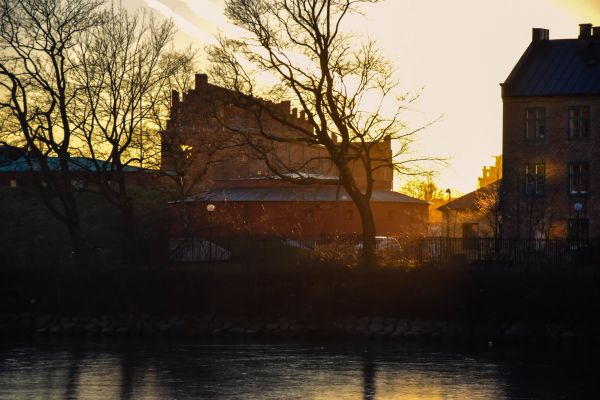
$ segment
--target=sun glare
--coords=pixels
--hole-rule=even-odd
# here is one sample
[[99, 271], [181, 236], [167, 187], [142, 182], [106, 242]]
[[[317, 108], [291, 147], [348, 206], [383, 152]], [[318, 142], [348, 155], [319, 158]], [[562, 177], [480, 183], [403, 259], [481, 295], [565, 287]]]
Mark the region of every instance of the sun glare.
[[[374, 40], [395, 65], [402, 90], [411, 93], [421, 92], [420, 98], [402, 117], [411, 129], [436, 120], [440, 121], [427, 128], [415, 145], [414, 152], [425, 156], [444, 158], [448, 162], [438, 170], [439, 186], [455, 188], [465, 193], [475, 189], [482, 167], [493, 163], [493, 157], [502, 153], [502, 105], [499, 84], [504, 81], [530, 42], [532, 27], [549, 28], [551, 38], [576, 37], [579, 23], [600, 21], [600, 7], [596, 1], [532, 0], [525, 2], [518, 0], [491, 1], [469, 0], [423, 2], [415, 0], [402, 1], [386, 1], [366, 6], [363, 15], [351, 20], [351, 28], [358, 36]], [[183, 32], [179, 41], [183, 46], [192, 40], [198, 48], [213, 43], [215, 34], [239, 36], [240, 31], [227, 22], [223, 14], [224, 0], [208, 1], [144, 0], [145, 4], [166, 17], [171, 17]], [[200, 56], [202, 68], [207, 67], [204, 59]]]

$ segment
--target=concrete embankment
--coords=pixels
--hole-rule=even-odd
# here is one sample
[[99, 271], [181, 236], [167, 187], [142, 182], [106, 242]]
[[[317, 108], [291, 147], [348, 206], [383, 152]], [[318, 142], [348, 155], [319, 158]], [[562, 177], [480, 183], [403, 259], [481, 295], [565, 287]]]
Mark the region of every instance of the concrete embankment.
[[23, 314], [0, 315], [0, 336], [81, 336], [176, 337], [234, 339], [291, 339], [295, 340], [310, 339], [364, 339], [400, 342], [426, 341], [487, 343], [491, 344], [540, 342], [559, 344], [563, 343], [600, 344], [600, 327], [591, 325], [568, 326], [563, 324], [470, 322], [435, 320], [411, 320], [389, 317], [350, 317], [327, 321], [300, 320], [286, 317], [267, 319], [261, 318], [229, 319], [211, 315], [196, 317], [187, 316], [167, 318], [147, 315], [122, 315], [97, 317]]

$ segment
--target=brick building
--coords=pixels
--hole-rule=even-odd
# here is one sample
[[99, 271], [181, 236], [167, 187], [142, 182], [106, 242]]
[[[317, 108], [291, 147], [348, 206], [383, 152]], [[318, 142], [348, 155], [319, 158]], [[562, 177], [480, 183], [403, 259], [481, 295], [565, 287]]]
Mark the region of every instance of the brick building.
[[[287, 101], [274, 103], [256, 98], [250, 98], [209, 83], [206, 74], [195, 74], [195, 87], [180, 99], [179, 93], [173, 92], [171, 116], [162, 138], [162, 150], [161, 161], [163, 170], [177, 170], [182, 159], [189, 160], [186, 173], [193, 175], [207, 167], [205, 174], [208, 181], [224, 181], [272, 175], [265, 161], [265, 156], [282, 174], [299, 172], [321, 176], [337, 177], [337, 170], [323, 145], [307, 145], [306, 141], [272, 142], [266, 141], [259, 132], [259, 128], [268, 133], [272, 132], [279, 137], [298, 137], [300, 131], [313, 131], [310, 122]], [[374, 173], [375, 188], [392, 190], [393, 168], [384, 161]], [[372, 144], [373, 160], [392, 160], [391, 139]], [[360, 185], [365, 183], [365, 174], [358, 161], [351, 168]], [[250, 140], [254, 141], [254, 146], [247, 144]]]
[[600, 103], [600, 27], [594, 27], [590, 24], [581, 24], [578, 39], [549, 40], [549, 30], [534, 28], [532, 41], [502, 86], [503, 112], [503, 178], [501, 192], [502, 223], [504, 237], [523, 238], [551, 238], [558, 237], [580, 240], [600, 236]]
[[[175, 219], [183, 208], [194, 215], [187, 215], [184, 219], [194, 225], [193, 230], [199, 234], [208, 226], [215, 227], [223, 235], [275, 235], [301, 238], [312, 238], [327, 234], [359, 233], [361, 229], [359, 212], [341, 186], [328, 184], [328, 180], [337, 179], [337, 169], [322, 146], [299, 141], [268, 142], [258, 131], [272, 132], [281, 137], [296, 138], [299, 130], [312, 131], [312, 127], [303, 114], [292, 108], [289, 101], [274, 103], [255, 98], [246, 97], [209, 83], [206, 74], [196, 74], [195, 88], [180, 98], [179, 93], [173, 92], [173, 106], [166, 130], [163, 134], [162, 165], [163, 170], [177, 171], [183, 164], [187, 170], [183, 174], [194, 177], [202, 176], [201, 183], [191, 189], [186, 202], [173, 203]], [[427, 234], [427, 203], [392, 191], [393, 173], [391, 140], [387, 139], [373, 145], [372, 150], [381, 167], [374, 172], [375, 181], [372, 203], [378, 234], [388, 235]], [[289, 174], [313, 177], [322, 182], [299, 187], [281, 178]], [[357, 161], [351, 167], [361, 187], [366, 183], [364, 170]], [[278, 178], [267, 165], [267, 159], [281, 174]], [[182, 235], [181, 224], [176, 224], [173, 235]], [[215, 212], [207, 212], [206, 207], [209, 203], [215, 206]], [[258, 149], [248, 141], [256, 141], [261, 144]]]

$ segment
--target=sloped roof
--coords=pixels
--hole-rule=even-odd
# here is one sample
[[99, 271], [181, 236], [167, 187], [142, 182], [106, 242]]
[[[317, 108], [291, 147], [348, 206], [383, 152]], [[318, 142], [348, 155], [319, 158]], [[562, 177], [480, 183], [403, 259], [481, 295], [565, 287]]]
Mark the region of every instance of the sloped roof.
[[480, 195], [488, 195], [498, 191], [500, 182], [499, 180], [484, 187], [471, 192], [464, 195], [441, 206], [435, 210], [442, 211], [446, 211], [447, 209], [454, 210], [477, 210], [476, 201]]
[[[31, 165], [25, 157], [21, 156], [15, 160], [11, 160], [4, 162], [0, 162], [0, 172], [18, 172], [20, 173], [32, 171], [32, 170], [37, 172], [41, 170], [40, 164], [35, 160], [31, 160]], [[69, 163], [70, 170], [74, 172], [96, 172], [96, 165], [92, 159], [84, 157], [71, 157]], [[49, 157], [47, 161], [51, 171], [60, 171], [60, 163], [57, 157]], [[147, 169], [131, 166], [123, 166], [123, 172], [130, 172], [151, 171]], [[113, 166], [105, 161], [97, 160], [97, 162], [101, 169], [105, 168], [108, 172], [113, 170]]]
[[[302, 202], [325, 201], [351, 201], [351, 199], [344, 189], [332, 186], [309, 185], [311, 186], [281, 187], [251, 187], [229, 188], [211, 189], [198, 196], [193, 197], [186, 200], [191, 202], [200, 201], [211, 201], [220, 202], [224, 201], [237, 202]], [[375, 189], [373, 193], [371, 201], [378, 202], [408, 203], [428, 205], [427, 202], [393, 191]]]
[[589, 38], [586, 43], [581, 39], [539, 40], [531, 43], [504, 83], [502, 91], [503, 97], [567, 95], [600, 95], [600, 38]]

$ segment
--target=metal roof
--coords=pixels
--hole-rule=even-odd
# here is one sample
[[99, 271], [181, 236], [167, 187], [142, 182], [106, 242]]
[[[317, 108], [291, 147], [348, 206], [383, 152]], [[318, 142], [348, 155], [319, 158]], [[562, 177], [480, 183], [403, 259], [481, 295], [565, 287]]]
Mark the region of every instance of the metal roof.
[[500, 183], [501, 181], [499, 180], [488, 185], [466, 194], [441, 206], [436, 209], [438, 211], [446, 211], [447, 209], [454, 210], [477, 210], [477, 206], [476, 202], [481, 195], [490, 195], [495, 192], [498, 192]]
[[600, 95], [600, 40], [594, 38], [585, 43], [578, 39], [545, 40], [533, 41], [523, 55], [503, 85], [503, 97], [567, 95]]
[[[0, 173], [13, 172], [20, 172], [40, 171], [41, 169], [39, 163], [35, 160], [31, 160], [31, 166], [26, 158], [21, 156], [15, 160], [0, 162]], [[71, 157], [69, 163], [70, 171], [77, 172], [92, 172], [96, 171], [96, 165], [92, 159], [84, 157]], [[60, 171], [60, 163], [57, 157], [50, 157], [46, 160], [51, 171]], [[129, 172], [150, 171], [150, 170], [142, 168], [130, 166], [124, 166], [123, 168], [124, 172]], [[113, 166], [105, 161], [97, 160], [97, 162], [101, 169], [106, 168], [107, 171], [113, 171]]]
[[[293, 202], [336, 201], [351, 201], [350, 197], [342, 187], [332, 186], [322, 186], [312, 185], [310, 186], [284, 187], [251, 187], [229, 188], [211, 189], [198, 196], [195, 196], [186, 200], [191, 202], [202, 201], [208, 201], [221, 202], [225, 201], [236, 202]], [[373, 191], [371, 201], [380, 202], [408, 203], [428, 205], [427, 202], [396, 192], [378, 189]]]

